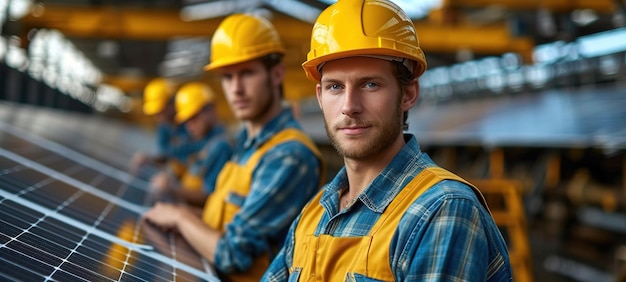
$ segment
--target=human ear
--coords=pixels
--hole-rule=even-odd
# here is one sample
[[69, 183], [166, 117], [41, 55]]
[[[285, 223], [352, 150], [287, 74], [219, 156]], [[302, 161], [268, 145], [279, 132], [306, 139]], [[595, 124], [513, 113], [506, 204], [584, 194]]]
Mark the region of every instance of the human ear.
[[403, 111], [407, 111], [415, 105], [418, 99], [420, 90], [419, 89], [419, 83], [418, 78], [413, 78], [408, 84], [404, 86], [403, 92], [403, 96], [402, 100], [401, 107]]
[[316, 95], [318, 103], [319, 106], [322, 111], [323, 109], [321, 99], [321, 85], [322, 84], [318, 83], [316, 85]]
[[286, 69], [284, 64], [283, 63], [279, 63], [272, 68], [270, 73], [272, 80], [273, 81], [275, 85], [280, 85], [283, 81], [285, 74]]

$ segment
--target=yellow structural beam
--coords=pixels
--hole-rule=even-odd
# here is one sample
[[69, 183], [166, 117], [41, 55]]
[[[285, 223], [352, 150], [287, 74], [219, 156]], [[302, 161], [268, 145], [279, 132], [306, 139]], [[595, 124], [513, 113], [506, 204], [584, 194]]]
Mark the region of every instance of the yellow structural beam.
[[210, 36], [215, 30], [221, 19], [215, 19], [191, 22], [185, 22], [180, 19], [178, 12], [172, 10], [121, 8], [110, 6], [106, 6], [99, 8], [75, 6], [51, 5], [44, 5], [33, 10], [31, 14], [23, 19], [23, 26], [28, 29], [33, 28], [45, 28], [58, 30], [69, 37], [103, 38], [122, 39], [155, 40], [161, 40], [179, 36]]
[[[211, 36], [223, 18], [218, 18], [189, 22], [182, 21], [177, 10], [139, 9], [107, 6], [101, 7], [88, 7], [53, 5], [45, 5], [36, 9], [28, 16], [23, 19], [21, 24], [25, 33], [34, 28], [44, 28], [58, 30], [68, 37], [114, 39], [151, 40], [166, 40], [177, 37]], [[427, 54], [446, 53], [453, 53], [463, 50], [485, 55], [497, 55], [509, 52], [521, 53], [526, 62], [530, 62], [533, 45], [532, 39], [525, 37], [512, 37], [504, 22], [481, 26], [473, 26], [469, 24], [442, 24], [429, 21], [416, 21], [415, 25], [418, 32], [421, 46]], [[308, 97], [314, 94], [314, 85], [305, 78], [300, 66], [306, 59], [312, 26], [313, 25], [276, 12], [272, 20], [285, 44], [287, 51], [285, 62], [289, 69], [285, 85], [288, 99], [298, 99]], [[129, 78], [109, 77], [110, 83], [126, 90], [137, 89], [137, 85], [145, 83], [145, 79], [134, 80]]]
[[616, 11], [615, 0], [443, 0], [443, 8], [478, 8], [492, 6], [497, 6], [512, 10], [522, 10], [547, 9], [556, 12], [566, 12], [578, 9], [591, 9], [601, 13], [608, 13]]
[[467, 50], [478, 54], [487, 55], [496, 55], [508, 52], [520, 53], [526, 63], [532, 62], [532, 53], [534, 46], [534, 40], [529, 37], [515, 37], [511, 35], [508, 28], [504, 23], [482, 26], [460, 25], [443, 25], [431, 24], [427, 22], [417, 22], [415, 25], [419, 36], [420, 44], [426, 54], [433, 53], [453, 53], [462, 50]]
[[[125, 8], [106, 6], [98, 8], [94, 7], [65, 6], [61, 5], [44, 5], [23, 19], [23, 25], [26, 29], [35, 28], [42, 28], [57, 29], [69, 37], [81, 37], [148, 40], [162, 40], [180, 36], [205, 36], [210, 37], [224, 17], [203, 20], [186, 22], [181, 19], [178, 11], [162, 9], [147, 9]], [[288, 40], [293, 39], [303, 39], [309, 37], [312, 24], [278, 14], [272, 20], [283, 37]]]
[[[165, 40], [179, 36], [211, 36], [222, 18], [190, 22], [185, 22], [181, 20], [177, 11], [169, 10], [138, 9], [106, 7], [98, 8], [51, 5], [45, 5], [42, 12], [24, 18], [23, 25], [26, 29], [35, 28], [46, 28], [59, 30], [68, 37], [75, 37], [123, 39]], [[505, 23], [501, 23], [494, 26], [440, 25], [417, 21], [416, 25], [421, 43], [428, 52], [441, 53], [455, 52], [462, 48], [481, 53], [501, 54], [507, 52], [527, 51], [531, 42], [527, 39], [511, 37]], [[277, 13], [272, 20], [290, 52], [286, 58], [295, 58], [300, 64], [306, 57], [312, 25], [284, 15]]]

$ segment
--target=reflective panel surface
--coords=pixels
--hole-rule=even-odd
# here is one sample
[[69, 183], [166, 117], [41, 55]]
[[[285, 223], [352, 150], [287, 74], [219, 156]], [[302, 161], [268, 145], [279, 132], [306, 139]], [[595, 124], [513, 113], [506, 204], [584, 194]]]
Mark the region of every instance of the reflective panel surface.
[[[153, 203], [148, 194], [146, 181], [127, 174], [122, 169], [113, 167], [71, 149], [72, 144], [60, 144], [41, 137], [7, 123], [6, 119], [0, 122], [0, 280], [39, 281], [43, 280], [68, 281], [84, 280], [89, 281], [115, 280], [128, 281], [217, 281], [211, 266], [194, 251], [181, 236], [171, 232], [166, 233], [144, 222], [140, 216]], [[112, 150], [106, 147], [98, 147], [96, 142], [92, 150]]]

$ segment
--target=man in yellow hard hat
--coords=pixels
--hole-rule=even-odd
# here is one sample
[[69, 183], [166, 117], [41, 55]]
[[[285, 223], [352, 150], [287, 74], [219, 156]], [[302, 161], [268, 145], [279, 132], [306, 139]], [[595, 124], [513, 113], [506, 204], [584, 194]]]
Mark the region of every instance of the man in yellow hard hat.
[[200, 150], [189, 155], [186, 162], [187, 168], [180, 181], [173, 179], [166, 173], [157, 174], [152, 180], [152, 188], [160, 194], [164, 194], [197, 206], [202, 206], [206, 200], [206, 196], [211, 193], [214, 189], [218, 174], [229, 159], [232, 153], [232, 148], [224, 127], [219, 123], [214, 103], [215, 95], [208, 85], [200, 82], [189, 82], [180, 87], [175, 96], [175, 102], [176, 114], [174, 119], [177, 124], [184, 125], [192, 141], [204, 145]]
[[164, 78], [160, 77], [152, 80], [148, 83], [144, 90], [143, 96], [144, 100], [143, 107], [143, 113], [154, 118], [157, 123], [156, 140], [156, 154], [150, 154], [143, 152], [137, 152], [133, 157], [131, 163], [131, 169], [133, 173], [137, 173], [141, 166], [148, 164], [162, 165], [168, 163], [167, 169], [172, 173], [177, 175], [181, 175], [185, 168], [182, 164], [190, 153], [197, 151], [201, 148], [201, 144], [192, 144], [189, 140], [189, 135], [184, 127], [175, 123], [174, 118], [175, 114], [174, 99], [174, 87], [171, 82]]
[[180, 232], [195, 249], [214, 265], [224, 279], [239, 281], [259, 281], [274, 254], [282, 244], [289, 225], [300, 210], [318, 190], [324, 178], [324, 169], [322, 157], [315, 145], [303, 132], [289, 108], [282, 107], [282, 91], [285, 68], [282, 62], [284, 51], [277, 32], [269, 21], [263, 18], [242, 14], [228, 16], [218, 27], [211, 42], [211, 62], [205, 69], [217, 72], [220, 76], [223, 90], [233, 113], [242, 123], [243, 127], [237, 138], [233, 156], [220, 173], [215, 190], [207, 199], [202, 217], [198, 217], [190, 210], [167, 204], [158, 204], [144, 215], [147, 220], [164, 228], [173, 228]]
[[330, 141], [344, 160], [344, 167], [303, 210], [291, 227], [284, 246], [264, 276], [267, 281], [424, 281], [512, 281], [507, 245], [493, 219], [480, 192], [465, 180], [439, 167], [420, 149], [415, 136], [403, 133], [409, 109], [416, 103], [419, 95], [418, 77], [426, 70], [426, 62], [412, 21], [397, 5], [387, 0], [340, 0], [321, 12], [314, 26], [311, 38], [311, 48], [303, 67], [308, 77], [317, 83], [316, 93]]

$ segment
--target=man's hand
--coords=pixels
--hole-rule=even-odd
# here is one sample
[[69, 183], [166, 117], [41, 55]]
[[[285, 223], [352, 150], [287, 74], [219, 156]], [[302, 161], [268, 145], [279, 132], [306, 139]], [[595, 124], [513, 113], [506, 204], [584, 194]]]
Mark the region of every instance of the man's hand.
[[139, 171], [140, 167], [148, 163], [149, 159], [149, 158], [145, 153], [141, 152], [136, 152], [133, 156], [131, 160], [131, 172], [135, 173]]
[[143, 216], [144, 219], [153, 224], [159, 227], [164, 230], [172, 230], [177, 228], [177, 222], [183, 219], [183, 217], [187, 212], [185, 207], [167, 203], [157, 202], [154, 207], [147, 211]]
[[170, 185], [170, 180], [166, 172], [160, 172], [152, 177], [150, 183], [150, 188], [151, 192], [156, 194], [158, 195], [162, 195], [169, 191]]

